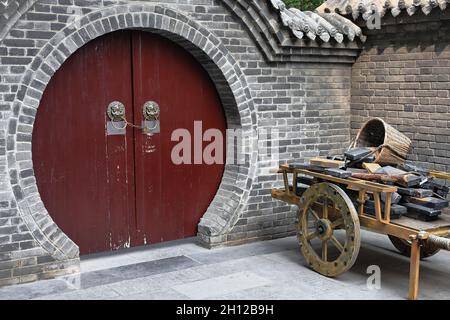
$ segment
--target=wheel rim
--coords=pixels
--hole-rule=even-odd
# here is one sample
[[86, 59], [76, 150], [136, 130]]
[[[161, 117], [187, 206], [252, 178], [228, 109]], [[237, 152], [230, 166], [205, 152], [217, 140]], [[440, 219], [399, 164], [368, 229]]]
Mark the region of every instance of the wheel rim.
[[327, 183], [320, 183], [311, 186], [301, 197], [299, 215], [299, 222], [297, 228], [299, 240], [301, 244], [301, 250], [309, 265], [316, 271], [326, 276], [332, 277], [343, 273], [351, 268], [355, 262], [359, 252], [360, 246], [360, 228], [358, 216], [353, 204], [345, 192], [339, 187], [333, 184]]

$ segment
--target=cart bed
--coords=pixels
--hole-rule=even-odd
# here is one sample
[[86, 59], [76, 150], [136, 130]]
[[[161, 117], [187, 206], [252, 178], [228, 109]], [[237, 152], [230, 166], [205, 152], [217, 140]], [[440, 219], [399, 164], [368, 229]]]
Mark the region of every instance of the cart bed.
[[431, 221], [425, 221], [419, 220], [405, 216], [395, 220], [391, 220], [391, 223], [397, 225], [411, 229], [419, 231], [423, 231], [432, 232], [439, 229], [446, 229], [450, 230], [450, 213], [447, 208], [437, 220]]

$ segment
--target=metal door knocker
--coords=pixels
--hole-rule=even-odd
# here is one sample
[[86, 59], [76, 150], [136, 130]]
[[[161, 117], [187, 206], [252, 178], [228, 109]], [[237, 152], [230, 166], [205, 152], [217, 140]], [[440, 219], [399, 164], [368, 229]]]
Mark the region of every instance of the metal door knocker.
[[113, 101], [108, 105], [107, 110], [107, 116], [111, 120], [107, 122], [107, 135], [125, 135], [126, 133], [127, 122], [126, 119], [126, 112], [125, 105], [118, 101]]
[[144, 133], [147, 134], [151, 134], [160, 133], [160, 119], [159, 121], [160, 113], [160, 108], [158, 104], [154, 101], [149, 101], [144, 104], [143, 109], [143, 119], [144, 117], [143, 123]]
[[157, 120], [159, 120], [160, 110], [159, 104], [153, 101], [149, 101], [144, 104], [143, 113], [144, 119], [148, 121]]
[[110, 120], [114, 122], [116, 122], [123, 121], [125, 117], [125, 112], [126, 112], [124, 104], [118, 101], [114, 101], [109, 104], [107, 110], [107, 114]]

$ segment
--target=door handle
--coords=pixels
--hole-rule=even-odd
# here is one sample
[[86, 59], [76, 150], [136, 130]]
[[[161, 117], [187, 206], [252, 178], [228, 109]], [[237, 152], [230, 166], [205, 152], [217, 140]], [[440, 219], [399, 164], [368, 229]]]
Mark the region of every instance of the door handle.
[[119, 122], [124, 121], [126, 112], [125, 105], [119, 101], [112, 101], [108, 106], [107, 110], [107, 114], [109, 118], [112, 122]]
[[160, 109], [159, 104], [153, 101], [148, 101], [144, 104], [143, 109], [143, 116], [146, 121], [154, 121], [159, 120], [160, 113]]

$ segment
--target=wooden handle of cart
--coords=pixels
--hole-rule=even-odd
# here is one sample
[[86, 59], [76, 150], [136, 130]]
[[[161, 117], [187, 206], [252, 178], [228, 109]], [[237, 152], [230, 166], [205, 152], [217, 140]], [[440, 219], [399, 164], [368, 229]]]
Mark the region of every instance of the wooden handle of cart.
[[450, 173], [439, 171], [430, 171], [429, 174], [430, 175], [434, 177], [439, 179], [450, 180]]
[[441, 249], [450, 251], [450, 239], [433, 235], [429, 235], [427, 241], [427, 243], [429, 243], [438, 248]]

